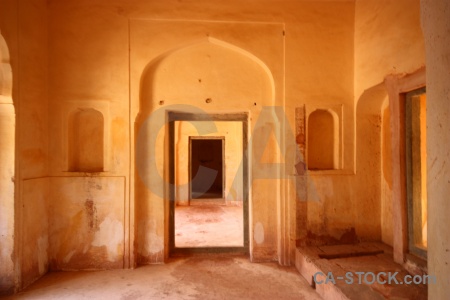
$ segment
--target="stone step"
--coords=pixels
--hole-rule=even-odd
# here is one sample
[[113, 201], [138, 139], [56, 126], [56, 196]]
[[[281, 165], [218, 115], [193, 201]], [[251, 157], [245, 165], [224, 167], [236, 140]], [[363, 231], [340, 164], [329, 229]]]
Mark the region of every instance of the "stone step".
[[[391, 248], [381, 243], [361, 243], [361, 244], [326, 246], [318, 246], [304, 247], [296, 249], [295, 266], [300, 273], [323, 299], [345, 299], [349, 300], [376, 299], [427, 299], [427, 286], [423, 284], [408, 284], [389, 282], [388, 275], [398, 273], [395, 277], [399, 282], [409, 273], [400, 265], [395, 263], [392, 258]], [[365, 272], [359, 275], [358, 272]]]

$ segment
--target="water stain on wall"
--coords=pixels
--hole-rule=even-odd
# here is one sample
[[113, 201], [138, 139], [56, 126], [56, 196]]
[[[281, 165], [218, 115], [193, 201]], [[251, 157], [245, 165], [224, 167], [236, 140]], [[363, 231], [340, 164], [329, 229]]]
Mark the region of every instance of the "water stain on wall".
[[85, 208], [86, 212], [87, 220], [88, 227], [90, 231], [96, 231], [99, 229], [98, 224], [97, 210], [93, 200], [90, 199], [86, 199], [85, 204]]

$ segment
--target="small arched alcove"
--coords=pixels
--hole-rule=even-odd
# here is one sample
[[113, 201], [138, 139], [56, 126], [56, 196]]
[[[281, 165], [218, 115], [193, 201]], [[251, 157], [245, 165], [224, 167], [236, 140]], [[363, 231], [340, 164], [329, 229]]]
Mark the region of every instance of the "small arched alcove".
[[82, 109], [72, 113], [69, 119], [69, 171], [78, 172], [100, 172], [104, 171], [104, 118], [102, 113], [94, 109]]
[[[166, 104], [188, 104], [198, 107], [208, 109], [213, 107], [230, 108], [242, 106], [248, 109], [256, 103], [260, 105], [274, 105], [275, 94], [274, 81], [272, 74], [265, 63], [248, 51], [217, 39], [209, 37], [174, 49], [162, 54], [150, 62], [146, 67], [141, 78], [140, 93], [140, 113], [145, 114], [157, 108], [161, 100]], [[211, 99], [210, 105], [205, 105], [205, 99]]]
[[332, 111], [323, 109], [317, 109], [310, 114], [308, 118], [308, 139], [307, 143], [308, 167], [309, 170], [329, 170], [338, 169], [339, 163], [338, 159], [339, 157], [339, 136], [338, 117]]

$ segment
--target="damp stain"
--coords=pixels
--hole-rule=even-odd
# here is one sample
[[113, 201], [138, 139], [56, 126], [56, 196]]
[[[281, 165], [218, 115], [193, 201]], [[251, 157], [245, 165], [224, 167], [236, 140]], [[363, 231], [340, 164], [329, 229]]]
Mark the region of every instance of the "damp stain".
[[91, 199], [86, 199], [85, 204], [84, 204], [87, 217], [87, 224], [90, 231], [97, 231], [98, 229], [98, 227], [97, 210], [93, 200]]

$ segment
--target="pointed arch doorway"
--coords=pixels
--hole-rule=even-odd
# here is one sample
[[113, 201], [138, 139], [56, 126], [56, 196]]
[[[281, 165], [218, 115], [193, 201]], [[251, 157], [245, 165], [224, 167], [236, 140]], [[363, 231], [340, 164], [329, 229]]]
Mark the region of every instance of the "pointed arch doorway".
[[[136, 240], [129, 247], [135, 249], [137, 264], [145, 264], [165, 261], [171, 255], [170, 238], [170, 221], [169, 172], [169, 135], [168, 112], [227, 115], [244, 112], [248, 113], [248, 131], [252, 130], [251, 121], [258, 119], [265, 106], [272, 106], [285, 97], [281, 89], [275, 89], [276, 85], [282, 85], [283, 72], [276, 67], [283, 57], [283, 46], [282, 24], [263, 25], [261, 29], [276, 46], [265, 48], [258, 44], [236, 41], [223, 34], [231, 24], [177, 23], [162, 21], [132, 21], [133, 33], [131, 41], [133, 96], [136, 110], [135, 133], [136, 145], [134, 155], [136, 175], [132, 183], [130, 211], [136, 213], [131, 215], [130, 222], [135, 225], [136, 231], [130, 233], [130, 240]], [[293, 244], [285, 243], [278, 245], [277, 214], [271, 215], [266, 214], [266, 210], [276, 212], [278, 202], [287, 200], [280, 193], [280, 178], [269, 179], [278, 188], [270, 188], [265, 180], [251, 180], [249, 200], [249, 255], [252, 260], [275, 259], [278, 249], [288, 249]], [[174, 37], [173, 43], [162, 43], [160, 49], [148, 48], [149, 43], [160, 42], [153, 33], [159, 25], [169, 26], [168, 30]], [[254, 233], [254, 224], [258, 222], [264, 226], [266, 238], [256, 243], [252, 237]], [[242, 25], [243, 29], [253, 34], [255, 27], [251, 24]], [[210, 30], [207, 38], [196, 35], [206, 29]], [[250, 178], [255, 174], [256, 169], [249, 165]], [[290, 234], [287, 227], [282, 229], [284, 236]], [[274, 157], [278, 155], [278, 151], [271, 151], [270, 155]], [[189, 31], [181, 34], [178, 28]], [[258, 202], [258, 209], [251, 204]], [[272, 73], [272, 69], [277, 75], [276, 79]], [[249, 148], [249, 156], [254, 148]], [[178, 35], [180, 40], [174, 41]], [[257, 190], [256, 194], [250, 192]]]

